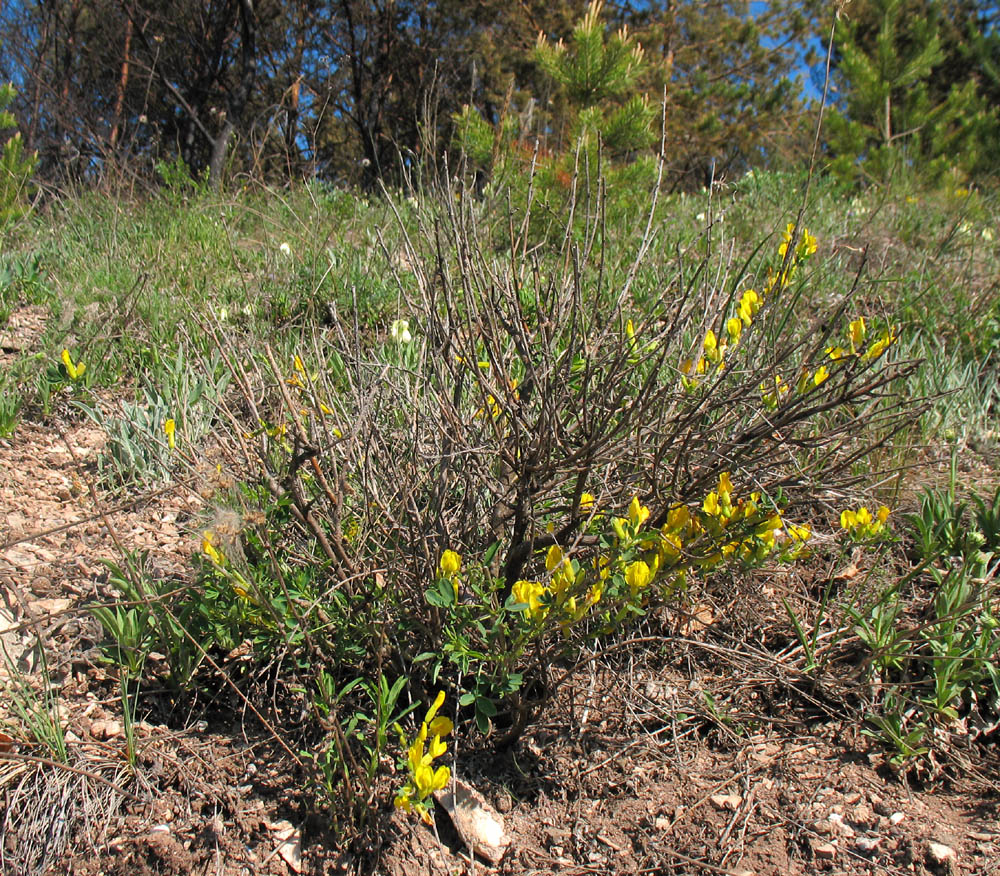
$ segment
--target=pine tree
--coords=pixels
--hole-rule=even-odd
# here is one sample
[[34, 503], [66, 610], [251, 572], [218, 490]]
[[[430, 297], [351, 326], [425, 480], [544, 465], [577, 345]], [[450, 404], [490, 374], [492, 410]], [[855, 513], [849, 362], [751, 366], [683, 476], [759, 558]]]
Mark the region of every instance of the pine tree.
[[[949, 60], [943, 35], [947, 20], [940, 4], [923, 0], [868, 0], [852, 4], [836, 25], [836, 78], [841, 91], [840, 101], [829, 119], [829, 146], [834, 156], [832, 170], [846, 180], [860, 176], [884, 182], [903, 164], [935, 179], [951, 166], [968, 175], [982, 169], [990, 151], [987, 145], [995, 130], [996, 116], [989, 108], [974, 78], [955, 79], [944, 74]], [[954, 60], [956, 46], [948, 47]]]
[[[0, 229], [21, 216], [25, 211], [26, 193], [27, 185], [37, 165], [37, 155], [25, 155], [21, 133], [16, 131], [4, 144], [0, 156]], [[8, 131], [17, 127], [15, 119], [8, 109], [16, 94], [13, 84], [0, 85], [0, 131]]]
[[553, 79], [566, 95], [571, 109], [571, 128], [574, 140], [580, 139], [587, 145], [599, 139], [617, 156], [635, 152], [650, 145], [654, 138], [652, 127], [656, 112], [645, 95], [635, 93], [644, 65], [643, 49], [624, 26], [608, 37], [602, 14], [603, 0], [592, 0], [584, 17], [574, 28], [569, 44], [561, 40], [553, 44], [543, 33], [539, 36], [535, 56], [542, 70]]

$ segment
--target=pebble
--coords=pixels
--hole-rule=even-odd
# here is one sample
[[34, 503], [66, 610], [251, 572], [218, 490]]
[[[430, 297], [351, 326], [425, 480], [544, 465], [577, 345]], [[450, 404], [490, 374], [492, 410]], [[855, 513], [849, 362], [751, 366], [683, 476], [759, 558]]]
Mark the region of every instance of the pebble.
[[836, 847], [830, 843], [817, 841], [812, 841], [812, 850], [816, 858], [822, 860], [832, 860], [836, 855]]
[[856, 838], [854, 845], [856, 849], [862, 853], [869, 854], [875, 851], [882, 842], [882, 837], [863, 835]]
[[832, 812], [829, 816], [828, 820], [833, 827], [834, 831], [847, 838], [853, 838], [855, 835], [855, 830], [848, 824], [844, 820], [842, 815], [837, 812]]
[[711, 795], [710, 801], [716, 809], [721, 810], [736, 811], [742, 803], [742, 798], [738, 795], [734, 794], [724, 795]]
[[898, 811], [893, 813], [889, 816], [889, 821], [891, 825], [895, 826], [900, 824], [907, 816], [903, 813]]
[[927, 846], [927, 856], [929, 861], [933, 864], [940, 867], [957, 863], [957, 854], [953, 848], [942, 843], [930, 841]]

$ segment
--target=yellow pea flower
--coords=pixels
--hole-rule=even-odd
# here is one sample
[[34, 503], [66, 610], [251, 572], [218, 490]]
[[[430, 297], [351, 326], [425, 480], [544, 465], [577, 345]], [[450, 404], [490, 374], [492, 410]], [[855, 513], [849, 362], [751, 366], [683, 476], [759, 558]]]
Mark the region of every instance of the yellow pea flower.
[[641, 526], [649, 518], [650, 514], [649, 508], [642, 505], [639, 501], [638, 496], [634, 496], [630, 504], [628, 513], [630, 522], [636, 527]]
[[652, 578], [652, 573], [647, 563], [641, 560], [635, 560], [626, 567], [625, 574], [626, 582], [630, 588], [633, 597], [648, 586]]
[[438, 577], [453, 578], [460, 572], [462, 563], [460, 555], [454, 551], [449, 549], [444, 551], [439, 561], [438, 568]]
[[513, 585], [512, 590], [513, 597], [516, 602], [528, 606], [526, 613], [531, 620], [539, 620], [544, 617], [547, 612], [547, 606], [543, 605], [541, 599], [547, 589], [539, 582], [520, 580]]
[[225, 556], [223, 552], [215, 546], [215, 533], [210, 530], [206, 530], [203, 534], [202, 547], [203, 552], [215, 565], [222, 566], [225, 561]]
[[865, 321], [864, 317], [859, 317], [849, 323], [849, 335], [852, 351], [856, 353], [858, 348], [863, 344], [867, 334]]
[[795, 228], [795, 224], [789, 221], [783, 234], [783, 239], [778, 249], [779, 256], [783, 259], [785, 256], [792, 239], [792, 235]]
[[171, 451], [175, 449], [175, 433], [176, 425], [174, 419], [170, 418], [164, 422], [164, 431], [167, 439], [168, 447]]
[[798, 525], [789, 523], [786, 527], [786, 531], [789, 537], [795, 542], [804, 543], [810, 539], [812, 534], [809, 526], [805, 524]]
[[704, 354], [707, 359], [714, 364], [718, 364], [722, 361], [725, 350], [725, 345], [720, 345], [714, 331], [710, 329], [707, 332], [703, 344]]
[[719, 477], [719, 492], [729, 495], [735, 491], [732, 483], [730, 474], [727, 472], [722, 472]]
[[880, 339], [872, 344], [862, 358], [868, 361], [873, 361], [881, 357], [888, 347], [895, 343], [898, 338], [894, 330], [890, 328], [884, 332]]
[[733, 346], [737, 344], [741, 336], [743, 328], [743, 323], [741, 319], [737, 317], [732, 317], [727, 320], [726, 327], [730, 342]]
[[548, 550], [546, 556], [545, 565], [547, 571], [551, 572], [561, 565], [564, 557], [562, 549], [559, 545], [552, 545]]
[[61, 359], [71, 380], [75, 381], [82, 377], [86, 367], [85, 363], [81, 362], [74, 364], [70, 355], [68, 349], [64, 349], [61, 355]]
[[739, 317], [745, 326], [749, 326], [754, 315], [759, 311], [761, 304], [761, 300], [759, 295], [755, 290], [751, 289], [743, 293], [741, 297], [738, 312]]
[[442, 690], [437, 693], [435, 700], [429, 708], [424, 719], [424, 724], [430, 724], [433, 720], [443, 704], [445, 699], [445, 692]]
[[686, 505], [676, 505], [668, 511], [667, 521], [664, 527], [664, 532], [677, 532], [689, 526], [692, 520], [690, 511]]

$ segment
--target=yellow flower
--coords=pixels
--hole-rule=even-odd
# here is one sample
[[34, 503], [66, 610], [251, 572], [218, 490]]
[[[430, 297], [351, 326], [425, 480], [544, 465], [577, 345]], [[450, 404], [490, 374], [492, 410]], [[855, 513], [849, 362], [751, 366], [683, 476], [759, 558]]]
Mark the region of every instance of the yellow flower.
[[739, 317], [732, 317], [727, 320], [726, 327], [730, 343], [733, 345], [737, 344], [741, 336], [743, 328], [743, 323]]
[[520, 580], [513, 585], [512, 590], [513, 597], [516, 603], [527, 605], [526, 613], [531, 621], [539, 620], [544, 617], [549, 609], [542, 602], [542, 597], [547, 589], [539, 582]]
[[809, 526], [804, 524], [800, 525], [792, 524], [786, 525], [786, 531], [790, 539], [795, 542], [804, 543], [811, 538], [811, 530]]
[[667, 521], [663, 529], [664, 533], [671, 532], [677, 532], [689, 526], [692, 520], [690, 512], [686, 505], [675, 505], [668, 513]]
[[811, 234], [807, 228], [803, 228], [802, 237], [797, 247], [796, 254], [799, 258], [804, 258], [813, 255], [817, 250], [817, 242], [815, 237]]
[[648, 586], [652, 578], [652, 573], [647, 563], [641, 560], [635, 560], [626, 567], [625, 574], [626, 583], [629, 585], [633, 597]]
[[453, 578], [460, 572], [462, 563], [460, 555], [454, 551], [449, 549], [444, 551], [439, 561], [438, 570], [438, 577]]
[[728, 472], [722, 472], [719, 477], [719, 493], [725, 493], [728, 497], [734, 490], [730, 475]]
[[783, 240], [778, 249], [779, 257], [784, 258], [790, 245], [795, 227], [794, 223], [789, 222], [783, 235]]
[[176, 425], [174, 419], [170, 418], [165, 421], [164, 426], [164, 431], [167, 439], [168, 447], [171, 451], [175, 449], [175, 433]]
[[595, 498], [592, 494], [585, 492], [580, 495], [579, 508], [580, 512], [584, 514], [588, 514], [593, 510], [595, 503]]
[[426, 736], [426, 725], [430, 725], [434, 720], [445, 700], [445, 692], [442, 690], [437, 693], [434, 701], [425, 715], [423, 724], [425, 725], [422, 731]]
[[222, 566], [225, 561], [225, 555], [221, 550], [215, 547], [215, 533], [210, 530], [206, 530], [203, 534], [202, 549], [203, 553], [217, 566]]
[[883, 333], [879, 340], [873, 343], [863, 357], [866, 361], [873, 361], [881, 357], [888, 347], [895, 343], [898, 338], [894, 331], [891, 327]]
[[64, 349], [61, 355], [61, 359], [71, 380], [76, 381], [83, 375], [86, 366], [82, 361], [74, 365], [68, 349]]
[[559, 597], [564, 593], [567, 588], [575, 582], [575, 575], [572, 564], [569, 560], [564, 558], [559, 566], [553, 571], [552, 576], [551, 590], [554, 595]]
[[754, 315], [759, 311], [761, 304], [761, 300], [759, 295], [755, 290], [751, 289], [743, 293], [741, 297], [738, 312], [739, 317], [745, 326], [749, 326]]
[[719, 516], [720, 512], [720, 508], [718, 499], [718, 495], [715, 491], [711, 491], [707, 495], [703, 503], [702, 510], [711, 516]]
[[450, 778], [450, 769], [446, 766], [441, 766], [434, 770], [428, 765], [422, 765], [414, 771], [413, 778], [417, 793], [422, 798], [426, 798], [434, 792], [447, 786]]
[[703, 343], [704, 355], [708, 360], [714, 364], [718, 364], [722, 362], [725, 351], [725, 344], [720, 345], [714, 332], [710, 328], [707, 332]]
[[845, 348], [838, 346], [828, 346], [825, 351], [829, 356], [831, 360], [836, 361], [845, 358], [848, 354]]
[[636, 495], [631, 502], [629, 508], [629, 519], [633, 526], [638, 527], [642, 525], [650, 517], [650, 512], [648, 507], [641, 505]]
[[546, 556], [545, 565], [547, 571], [551, 572], [559, 566], [563, 561], [563, 552], [560, 546], [556, 545], [552, 545], [548, 550]]
[[829, 375], [829, 371], [825, 365], [822, 365], [813, 375], [813, 380], [814, 386], [818, 386], [828, 379]]
[[849, 335], [852, 351], [856, 353], [858, 348], [863, 344], [867, 333], [864, 317], [859, 317], [849, 323]]

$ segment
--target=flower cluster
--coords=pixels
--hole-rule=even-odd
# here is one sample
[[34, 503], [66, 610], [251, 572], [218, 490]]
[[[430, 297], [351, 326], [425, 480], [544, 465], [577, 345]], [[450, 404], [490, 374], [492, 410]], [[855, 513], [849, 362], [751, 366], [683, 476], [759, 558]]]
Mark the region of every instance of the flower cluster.
[[[745, 329], [749, 328], [767, 298], [789, 285], [798, 265], [817, 251], [816, 238], [805, 228], [792, 254], [788, 254], [795, 229], [794, 223], [789, 223], [777, 252], [782, 260], [782, 267], [778, 272], [770, 271], [767, 280], [761, 290], [749, 289], [743, 292], [737, 303], [735, 314], [726, 320], [723, 332], [718, 335], [712, 328], [707, 331], [702, 342], [701, 352], [698, 357], [685, 359], [680, 366], [682, 387], [690, 393], [698, 387], [701, 377], [714, 368], [719, 373], [726, 368], [726, 357], [737, 348]], [[828, 374], [816, 372], [813, 386], [825, 381]]]
[[395, 798], [394, 803], [396, 807], [406, 812], [416, 811], [427, 824], [431, 824], [432, 820], [427, 802], [433, 793], [446, 787], [450, 778], [450, 769], [447, 765], [434, 766], [434, 761], [447, 752], [447, 745], [442, 739], [453, 732], [453, 722], [448, 718], [437, 714], [444, 702], [445, 694], [440, 690], [425, 716], [418, 733], [409, 745], [400, 729], [401, 746], [407, 751], [407, 764], [409, 779]]
[[510, 609], [521, 612], [530, 624], [537, 626], [554, 614], [564, 629], [582, 618], [597, 605], [641, 606], [655, 583], [668, 594], [685, 587], [691, 569], [710, 570], [728, 558], [755, 565], [776, 552], [786, 561], [796, 558], [812, 535], [808, 526], [785, 522], [777, 509], [766, 505], [758, 491], [738, 498], [729, 472], [721, 473], [717, 485], [697, 507], [679, 504], [670, 509], [662, 526], [657, 529], [649, 527], [650, 509], [634, 496], [625, 517], [611, 517], [610, 531], [600, 538], [605, 550], [586, 566], [568, 558], [558, 544], [549, 547], [544, 559], [548, 580], [519, 580], [513, 587]]
[[899, 339], [894, 328], [888, 327], [874, 339], [870, 339], [868, 329], [864, 317], [858, 317], [849, 323], [847, 333], [848, 347], [834, 345], [827, 347], [826, 352], [833, 361], [856, 357], [863, 362], [873, 362], [882, 356], [888, 348]]
[[891, 512], [889, 508], [883, 505], [876, 510], [874, 515], [864, 506], [854, 510], [846, 509], [841, 512], [840, 519], [841, 526], [853, 540], [865, 540], [873, 538], [883, 532], [886, 523]]
[[[304, 417], [308, 415], [311, 401], [310, 386], [316, 383], [319, 377], [318, 373], [308, 374], [301, 358], [296, 354], [293, 359], [293, 373], [285, 382], [288, 386], [297, 391], [300, 407], [299, 414]], [[316, 402], [322, 415], [329, 417], [334, 415], [334, 411], [321, 399], [317, 398]], [[332, 432], [337, 438], [342, 437], [339, 429], [333, 427]], [[276, 427], [282, 431], [280, 437], [284, 436], [284, 425]], [[269, 435], [273, 430], [267, 429]]]

